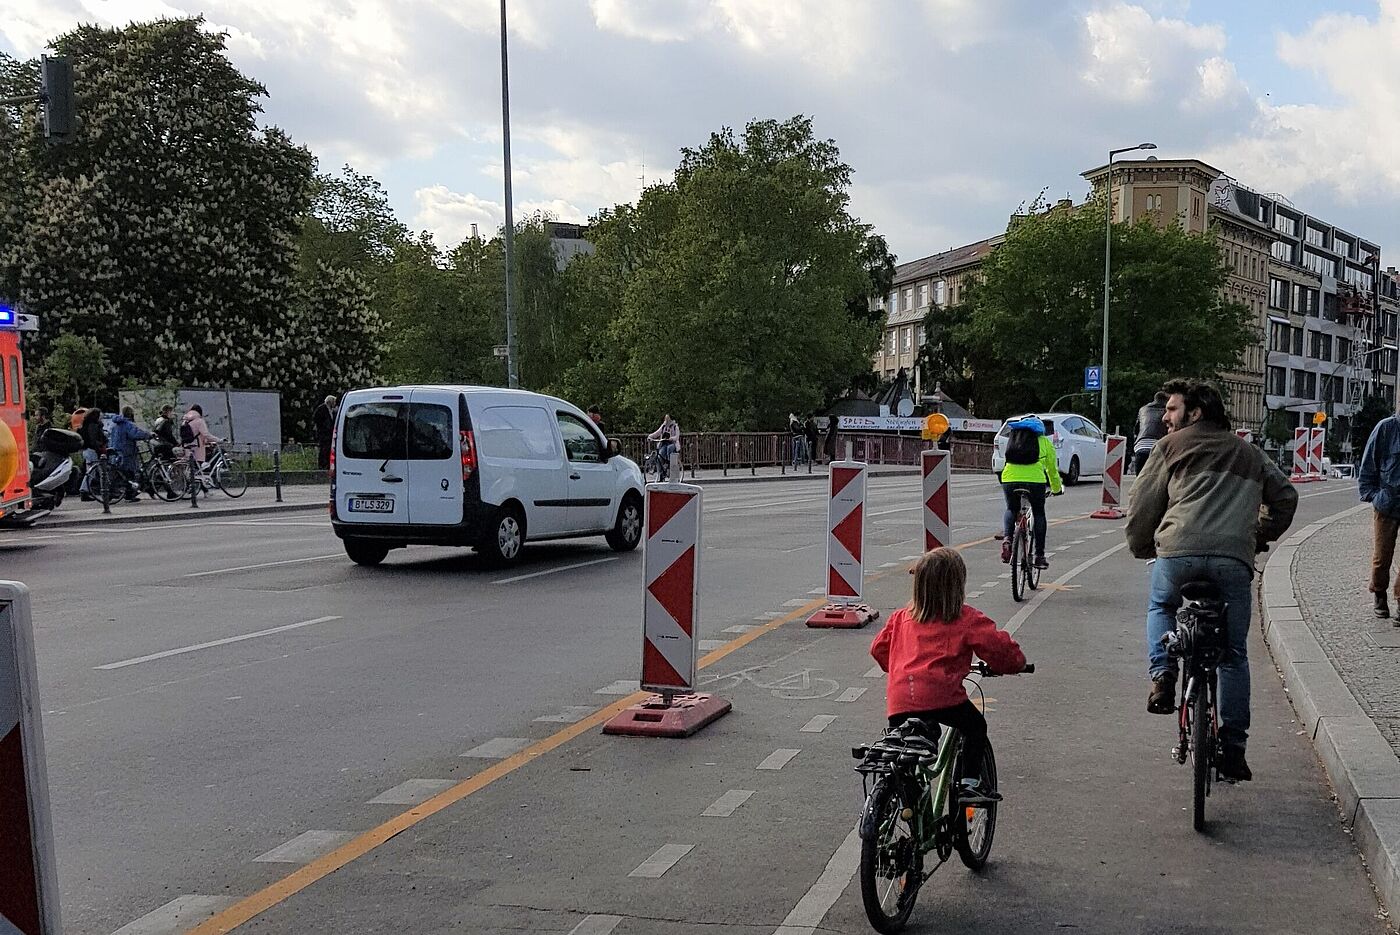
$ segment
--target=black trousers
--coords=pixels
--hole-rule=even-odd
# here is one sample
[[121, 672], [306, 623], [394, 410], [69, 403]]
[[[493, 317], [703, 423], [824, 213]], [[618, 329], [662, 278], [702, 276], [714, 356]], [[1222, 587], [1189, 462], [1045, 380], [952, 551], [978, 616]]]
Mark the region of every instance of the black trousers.
[[1015, 519], [1019, 506], [1019, 496], [1014, 492], [1019, 489], [1026, 489], [1033, 515], [1032, 537], [1035, 556], [1041, 556], [1045, 554], [1048, 525], [1045, 506], [1049, 488], [1048, 483], [1031, 483], [1002, 481], [1002, 485], [1006, 507], [1004, 514], [1003, 530], [1006, 541], [1010, 541], [1014, 533]]
[[945, 725], [960, 732], [964, 739], [961, 768], [955, 778], [959, 780], [964, 777], [979, 777], [987, 743], [987, 722], [982, 712], [968, 699], [955, 706], [927, 711], [903, 713], [889, 716], [889, 727], [898, 727], [910, 718], [919, 718], [929, 727], [928, 738], [936, 743], [940, 734], [939, 725]]
[[329, 437], [324, 439], [318, 439], [318, 467], [322, 469], [329, 468], [332, 441]]

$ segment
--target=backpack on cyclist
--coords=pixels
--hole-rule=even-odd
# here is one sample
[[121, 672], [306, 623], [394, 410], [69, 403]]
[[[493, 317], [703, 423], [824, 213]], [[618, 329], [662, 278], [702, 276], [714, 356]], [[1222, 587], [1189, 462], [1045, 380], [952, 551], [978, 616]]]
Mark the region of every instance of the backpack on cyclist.
[[179, 431], [179, 436], [181, 444], [185, 446], [194, 446], [197, 440], [190, 422], [182, 422]]
[[1023, 465], [1034, 465], [1040, 460], [1039, 441], [1040, 436], [1029, 428], [1013, 428], [1009, 435], [1006, 451], [1006, 460], [1008, 464]]

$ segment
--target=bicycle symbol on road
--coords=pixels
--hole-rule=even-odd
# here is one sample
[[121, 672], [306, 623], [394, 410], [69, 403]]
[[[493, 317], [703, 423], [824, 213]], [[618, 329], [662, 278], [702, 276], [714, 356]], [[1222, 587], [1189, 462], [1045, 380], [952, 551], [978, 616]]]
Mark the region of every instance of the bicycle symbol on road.
[[814, 670], [809, 668], [799, 670], [791, 674], [772, 681], [760, 680], [759, 673], [763, 670], [771, 668], [771, 664], [761, 664], [710, 678], [702, 683], [705, 688], [717, 687], [722, 683], [731, 683], [724, 687], [735, 688], [741, 684], [748, 683], [762, 690], [770, 691], [774, 697], [784, 700], [811, 700], [823, 698], [840, 690], [838, 681], [813, 675]]

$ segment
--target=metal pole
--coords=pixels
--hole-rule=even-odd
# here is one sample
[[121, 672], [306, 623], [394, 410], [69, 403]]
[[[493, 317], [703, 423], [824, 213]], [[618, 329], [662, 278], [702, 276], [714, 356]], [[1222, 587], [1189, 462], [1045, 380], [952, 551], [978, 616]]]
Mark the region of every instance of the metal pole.
[[189, 476], [191, 499], [191, 508], [197, 508], [198, 504], [197, 500], [202, 486], [202, 479], [200, 475], [199, 468], [193, 450], [189, 451]]
[[519, 385], [516, 350], [513, 296], [513, 209], [509, 111], [506, 0], [500, 0], [501, 35], [501, 81], [503, 126], [505, 238], [505, 302], [508, 387], [516, 389]]
[[273, 455], [275, 498], [275, 502], [281, 503], [283, 500], [282, 483], [283, 481], [280, 462], [280, 449], [274, 449]]
[[1105, 250], [1102, 340], [1100, 374], [1100, 428], [1106, 428], [1108, 416], [1108, 355], [1109, 333], [1110, 283], [1112, 204], [1111, 182], [1112, 178], [1112, 163], [1114, 152], [1110, 150], [1105, 188]]

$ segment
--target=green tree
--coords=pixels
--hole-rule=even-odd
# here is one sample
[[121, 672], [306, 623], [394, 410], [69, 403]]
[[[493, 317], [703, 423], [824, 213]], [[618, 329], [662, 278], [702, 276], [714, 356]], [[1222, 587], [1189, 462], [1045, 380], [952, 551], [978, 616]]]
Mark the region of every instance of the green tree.
[[[1019, 218], [1009, 228], [1006, 241], [988, 258], [968, 293], [966, 319], [950, 319], [948, 343], [958, 351], [951, 359], [971, 375], [966, 395], [976, 401], [978, 411], [997, 416], [1049, 407], [1059, 396], [1080, 390], [1084, 366], [1098, 362], [1102, 338], [1104, 207], [1101, 200], [1072, 211], [1052, 210]], [[1189, 234], [1173, 223], [1162, 227], [1145, 220], [1113, 226], [1109, 372], [1109, 429], [1130, 426], [1139, 406], [1168, 378], [1182, 376], [1214, 379], [1232, 368], [1254, 333], [1248, 307], [1220, 298], [1227, 275], [1213, 234]]]
[[1351, 433], [1350, 437], [1355, 459], [1359, 462], [1361, 454], [1377, 423], [1394, 414], [1393, 408], [1383, 397], [1376, 395], [1369, 395], [1364, 399], [1361, 409], [1351, 421]]
[[111, 369], [105, 350], [94, 338], [69, 333], [61, 335], [52, 342], [50, 351], [41, 364], [30, 369], [28, 376], [29, 395], [35, 402], [47, 404], [53, 411], [70, 411], [79, 407], [114, 401], [97, 399]]
[[738, 137], [727, 127], [697, 149], [685, 149], [673, 182], [646, 190], [636, 211], [621, 211], [599, 224], [607, 230], [598, 251], [618, 269], [627, 270], [616, 337], [628, 348], [623, 403], [639, 419], [650, 422], [667, 410], [696, 429], [749, 429], [781, 426], [788, 411], [810, 411], [868, 369], [880, 327], [867, 316], [853, 317], [847, 302], [870, 289], [870, 274], [862, 263], [871, 229], [847, 213], [851, 169], [841, 162], [835, 142], [814, 139], [810, 119], [800, 116], [784, 121], [752, 121]]

